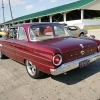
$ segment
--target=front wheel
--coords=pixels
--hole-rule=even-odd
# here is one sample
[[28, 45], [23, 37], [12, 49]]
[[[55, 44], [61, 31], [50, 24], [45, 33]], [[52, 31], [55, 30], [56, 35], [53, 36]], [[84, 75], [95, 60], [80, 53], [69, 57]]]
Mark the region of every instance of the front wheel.
[[36, 79], [41, 77], [41, 75], [42, 77], [44, 73], [38, 70], [37, 68], [31, 61], [27, 60], [25, 62], [27, 73], [28, 71], [29, 76], [31, 76], [31, 77]]
[[6, 57], [2, 52], [0, 49], [0, 59], [4, 59]]

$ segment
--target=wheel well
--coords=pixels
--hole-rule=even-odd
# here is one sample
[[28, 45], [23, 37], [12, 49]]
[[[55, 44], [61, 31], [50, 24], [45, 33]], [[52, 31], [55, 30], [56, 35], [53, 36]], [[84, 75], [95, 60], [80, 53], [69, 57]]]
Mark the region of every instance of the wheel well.
[[82, 33], [84, 36], [84, 32], [82, 32], [78, 35], [81, 36]]
[[26, 58], [25, 60], [24, 58], [24, 66], [25, 64]]

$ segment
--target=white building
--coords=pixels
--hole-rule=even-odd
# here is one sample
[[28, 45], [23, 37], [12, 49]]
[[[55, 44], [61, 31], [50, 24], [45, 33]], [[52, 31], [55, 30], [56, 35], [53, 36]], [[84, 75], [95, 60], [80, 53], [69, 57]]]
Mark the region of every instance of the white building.
[[[37, 22], [57, 22], [64, 23], [68, 25], [77, 25], [81, 27], [83, 27], [87, 25], [100, 25], [100, 19], [95, 19], [98, 17], [100, 17], [100, 0], [80, 0], [69, 4], [67, 4], [53, 8], [45, 10], [38, 12], [23, 16], [19, 17], [14, 19], [14, 23], [17, 24], [22, 23]], [[11, 19], [10, 21], [7, 21], [6, 23], [7, 25], [11, 25], [12, 23]]]

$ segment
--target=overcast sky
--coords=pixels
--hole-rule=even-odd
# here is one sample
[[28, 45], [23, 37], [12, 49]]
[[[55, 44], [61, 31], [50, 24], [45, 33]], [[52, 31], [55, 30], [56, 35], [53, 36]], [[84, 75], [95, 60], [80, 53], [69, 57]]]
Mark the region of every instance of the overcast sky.
[[[15, 18], [26, 15], [37, 12], [43, 10], [55, 7], [69, 3], [74, 2], [79, 0], [10, 0], [12, 9], [13, 18]], [[8, 0], [3, 0], [4, 4], [4, 9], [5, 17], [5, 21], [7, 21], [11, 20], [10, 12], [8, 2]], [[3, 19], [2, 8], [2, 0], [0, 0], [0, 23], [3, 23]]]

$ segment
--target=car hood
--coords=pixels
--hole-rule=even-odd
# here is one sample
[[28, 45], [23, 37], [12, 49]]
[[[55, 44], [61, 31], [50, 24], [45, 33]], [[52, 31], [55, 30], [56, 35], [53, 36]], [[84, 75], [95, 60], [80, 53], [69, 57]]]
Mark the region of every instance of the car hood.
[[[93, 41], [91, 40], [77, 38], [73, 38], [69, 37], [70, 38], [65, 37], [61, 38], [63, 37], [59, 38], [58, 38], [47, 40], [42, 41], [42, 43], [47, 45], [59, 48], [63, 53], [72, 51], [80, 49], [89, 47], [98, 45]], [[84, 47], [81, 46], [82, 44], [83, 46]]]

